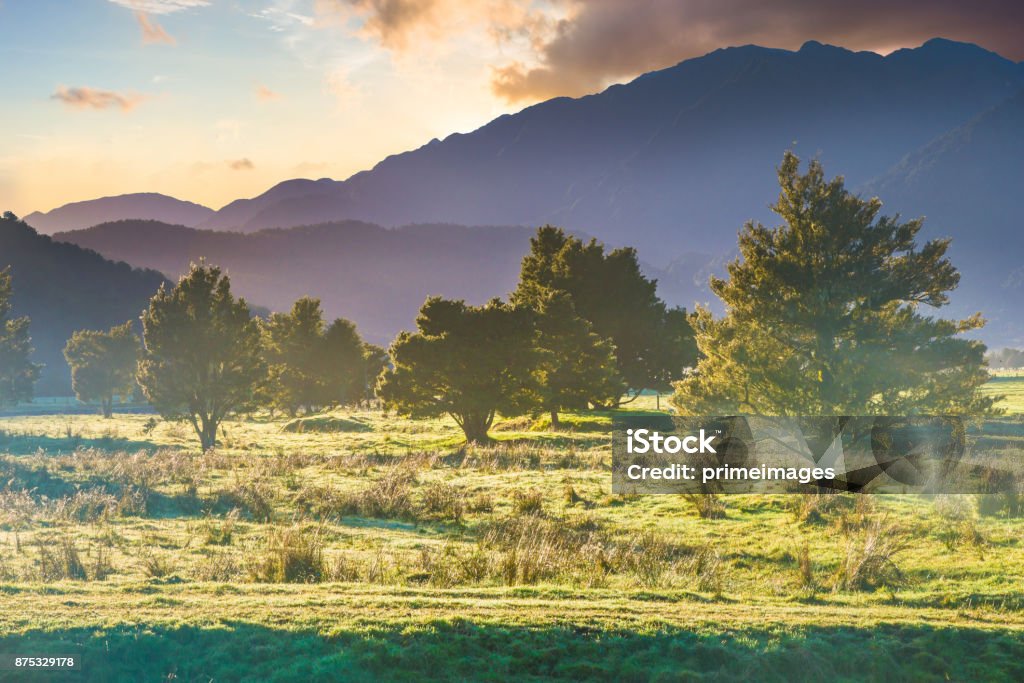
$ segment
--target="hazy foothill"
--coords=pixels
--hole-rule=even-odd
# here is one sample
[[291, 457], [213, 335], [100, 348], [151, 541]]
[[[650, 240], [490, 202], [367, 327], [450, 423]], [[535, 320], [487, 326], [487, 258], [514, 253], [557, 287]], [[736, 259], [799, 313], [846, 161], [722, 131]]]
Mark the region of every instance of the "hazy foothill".
[[1020, 240], [1021, 65], [972, 45], [937, 40], [883, 57], [810, 42], [797, 52], [751, 46], [721, 50], [580, 99], [557, 98], [393, 158], [347, 180], [293, 180], [216, 210], [150, 193], [97, 200], [0, 222], [0, 650], [78, 653], [88, 680], [854, 680], [1024, 680], [1024, 469], [1000, 473], [998, 495], [939, 495], [826, 493], [646, 495], [610, 493], [612, 420], [628, 415], [963, 415], [981, 446], [1024, 464], [1024, 355], [1021, 351]]

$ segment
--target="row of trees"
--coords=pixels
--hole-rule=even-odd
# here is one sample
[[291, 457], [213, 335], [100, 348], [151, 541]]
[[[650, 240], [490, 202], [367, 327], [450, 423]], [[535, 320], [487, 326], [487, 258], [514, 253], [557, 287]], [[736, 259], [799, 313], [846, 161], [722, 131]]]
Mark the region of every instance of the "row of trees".
[[196, 265], [173, 289], [160, 289], [142, 318], [144, 343], [137, 379], [146, 396], [165, 418], [191, 421], [204, 449], [214, 446], [218, 424], [232, 411], [267, 404], [294, 411], [363, 400], [372, 385], [386, 406], [408, 416], [451, 415], [471, 442], [484, 441], [496, 415], [547, 411], [557, 427], [559, 410], [618, 404], [629, 387], [635, 395], [645, 388], [666, 389], [695, 359], [696, 349], [684, 311], [669, 308], [655, 296], [656, 284], [642, 275], [633, 249], [606, 251], [596, 241], [585, 243], [555, 228], [543, 227], [532, 241], [519, 285], [508, 304], [496, 299], [481, 307], [435, 297], [427, 300], [419, 314], [416, 333], [400, 333], [387, 355], [382, 349], [363, 343], [352, 324], [342, 319], [325, 326], [318, 300], [300, 299], [289, 314], [274, 314], [264, 323], [252, 318], [246, 303], [231, 296], [229, 280], [215, 268]]
[[68, 342], [64, 352], [72, 371], [73, 388], [80, 400], [100, 402], [105, 416], [111, 417], [114, 395], [130, 395], [137, 386], [166, 419], [187, 420], [194, 428], [205, 451], [214, 445], [219, 423], [232, 412], [267, 406], [291, 413], [362, 401], [385, 363], [385, 350], [362, 341], [351, 322], [341, 319], [326, 325], [318, 299], [300, 298], [289, 313], [274, 313], [265, 322], [253, 317], [245, 301], [232, 297], [229, 279], [214, 267], [196, 266], [173, 288], [159, 290], [142, 316], [143, 341], [132, 330], [132, 322], [104, 331], [77, 331]]
[[[415, 333], [401, 333], [388, 352], [362, 341], [353, 324], [340, 318], [327, 325], [318, 299], [300, 298], [289, 313], [274, 313], [266, 321], [254, 317], [245, 301], [232, 296], [229, 279], [216, 267], [196, 265], [172, 288], [160, 288], [142, 316], [142, 339], [135, 334], [131, 321], [105, 331], [77, 331], [64, 347], [75, 393], [81, 400], [100, 403], [104, 416], [112, 416], [114, 397], [130, 395], [138, 388], [164, 418], [191, 422], [205, 450], [215, 445], [218, 426], [231, 413], [266, 405], [289, 413], [363, 401], [376, 390], [386, 406], [408, 416], [452, 415], [470, 441], [484, 441], [496, 415], [546, 411], [557, 428], [559, 411], [619, 404], [631, 390], [633, 399], [643, 388], [667, 389], [695, 359], [696, 348], [684, 310], [670, 309], [655, 296], [656, 283], [642, 275], [633, 249], [606, 250], [596, 241], [585, 242], [548, 225], [539, 229], [523, 262], [521, 279], [508, 304], [496, 299], [481, 307], [432, 297], [421, 308]], [[7, 384], [17, 383], [18, 391], [5, 392], [11, 401], [29, 398], [38, 367], [29, 363], [28, 319], [5, 322], [4, 346], [21, 355], [19, 360], [3, 360]], [[0, 301], [7, 301], [11, 280], [0, 280]]]
[[451, 415], [471, 442], [484, 441], [496, 415], [547, 411], [555, 428], [560, 410], [621, 405], [624, 394], [632, 393], [631, 401], [645, 389], [667, 390], [696, 360], [696, 347], [685, 310], [668, 308], [656, 295], [656, 282], [642, 275], [634, 249], [607, 251], [597, 241], [584, 242], [551, 226], [540, 227], [522, 264], [519, 284], [507, 303], [497, 299], [479, 307], [439, 298], [428, 299], [417, 318], [417, 332], [402, 332], [390, 348], [392, 366], [382, 374], [377, 391], [386, 406], [413, 418]]
[[[827, 181], [817, 161], [802, 175], [797, 157], [787, 153], [779, 169], [780, 197], [774, 208], [784, 223], [775, 229], [748, 223], [739, 235], [740, 257], [728, 266], [728, 277], [711, 279], [711, 288], [727, 306], [720, 319], [701, 307], [693, 316], [666, 306], [656, 295], [656, 282], [643, 277], [633, 249], [606, 250], [597, 241], [584, 242], [549, 225], [539, 229], [522, 264], [520, 281], [508, 302], [495, 299], [480, 307], [435, 297], [425, 301], [413, 332], [401, 332], [388, 351], [365, 344], [347, 320], [326, 324], [317, 299], [300, 299], [291, 310], [260, 321], [231, 293], [229, 280], [215, 267], [196, 265], [174, 288], [159, 290], [142, 316], [143, 341], [126, 324], [106, 332], [79, 332], [68, 343], [66, 353], [80, 397], [100, 401], [109, 415], [113, 393], [128, 391], [133, 379], [164, 418], [190, 421], [206, 450], [214, 445], [219, 424], [231, 412], [268, 404], [289, 412], [363, 400], [377, 377], [376, 392], [386, 407], [408, 416], [452, 415], [470, 441], [484, 441], [496, 415], [548, 411], [555, 426], [561, 410], [621, 404], [624, 395], [676, 386], [672, 401], [680, 412], [694, 414], [764, 414], [993, 413], [996, 397], [983, 397], [977, 389], [988, 379], [982, 343], [959, 336], [984, 324], [978, 315], [958, 321], [924, 315], [922, 306], [941, 307], [960, 277], [946, 256], [949, 240], [915, 243], [923, 223], [880, 216], [880, 201], [862, 199], [846, 191], [842, 178]], [[0, 274], [0, 400], [17, 400], [30, 390], [39, 368], [29, 362], [28, 320], [9, 320], [10, 277]]]

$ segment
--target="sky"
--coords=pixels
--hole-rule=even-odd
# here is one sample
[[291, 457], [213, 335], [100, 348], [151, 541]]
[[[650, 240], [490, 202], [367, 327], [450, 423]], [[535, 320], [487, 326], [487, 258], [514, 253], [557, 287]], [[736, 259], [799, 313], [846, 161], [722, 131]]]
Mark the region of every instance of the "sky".
[[217, 208], [237, 198], [253, 196], [288, 178], [345, 178], [383, 159], [453, 133], [470, 131], [497, 117], [554, 96], [581, 96], [722, 47], [752, 43], [794, 49], [809, 39], [884, 54], [938, 36], [974, 42], [1017, 61], [1024, 60], [1024, 3], [1017, 0], [777, 0], [263, 0], [0, 0], [0, 208], [22, 215], [75, 201], [132, 192], [160, 192]]

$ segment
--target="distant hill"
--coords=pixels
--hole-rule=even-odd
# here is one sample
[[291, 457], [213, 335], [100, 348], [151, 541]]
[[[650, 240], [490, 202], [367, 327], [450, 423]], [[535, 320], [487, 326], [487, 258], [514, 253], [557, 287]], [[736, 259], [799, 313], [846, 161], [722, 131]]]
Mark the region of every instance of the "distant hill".
[[190, 226], [196, 225], [212, 216], [215, 212], [208, 207], [156, 193], [136, 193], [71, 203], [44, 213], [34, 212], [24, 217], [24, 221], [43, 234], [86, 228], [104, 222], [128, 219], [149, 219]]
[[493, 296], [506, 294], [517, 281], [520, 260], [527, 251], [531, 230], [525, 228], [469, 227], [444, 225], [419, 225], [393, 230], [366, 223], [351, 221], [246, 234], [193, 229], [150, 221], [121, 221], [53, 236], [96, 251], [110, 258], [158, 270], [175, 280], [191, 263], [202, 258], [227, 270], [236, 292], [273, 310], [287, 310], [296, 299], [306, 294], [321, 297], [327, 314], [354, 319], [363, 335], [378, 343], [388, 343], [399, 329], [412, 328], [417, 310], [428, 295], [438, 294], [482, 302]]
[[[360, 332], [376, 343], [387, 344], [400, 329], [413, 329], [416, 313], [428, 295], [443, 295], [481, 303], [495, 296], [505, 296], [515, 287], [522, 257], [527, 253], [533, 229], [522, 227], [471, 227], [448, 225], [414, 225], [395, 229], [354, 221], [264, 231], [248, 234], [193, 229], [148, 221], [122, 221], [53, 236], [98, 251], [109, 258], [159, 270], [173, 279], [185, 271], [190, 262], [203, 258], [226, 269], [237, 292], [274, 310], [287, 310], [300, 295], [320, 296], [329, 315], [349, 318], [358, 324]], [[701, 286], [688, 280], [696, 271], [688, 267], [679, 275], [648, 267], [648, 274], [661, 280], [658, 292], [670, 301], [692, 307], [693, 300], [700, 297]], [[687, 266], [702, 266], [702, 255], [690, 255]]]
[[595, 235], [612, 244], [635, 244], [645, 258], [661, 266], [686, 251], [718, 252], [734, 247], [736, 230], [748, 219], [771, 219], [766, 207], [777, 193], [773, 171], [787, 147], [806, 158], [819, 156], [830, 174], [843, 174], [854, 188], [884, 173], [908, 154], [1017, 93], [1024, 85], [1023, 66], [974, 45], [935, 39], [918, 48], [899, 50], [886, 57], [809, 42], [797, 52], [751, 46], [724, 49], [580, 99], [558, 98], [503, 116], [468, 134], [455, 134], [407, 153], [392, 156], [344, 181], [286, 181], [253, 199], [233, 202], [199, 226], [244, 231], [354, 219], [390, 226], [418, 223], [451, 223], [467, 225], [537, 225], [548, 222]]
[[138, 317], [165, 278], [156, 271], [135, 269], [125, 263], [114, 263], [91, 251], [39, 234], [24, 222], [4, 218], [0, 220], [0, 269], [11, 266], [13, 292], [13, 311], [15, 316], [28, 315], [31, 319], [30, 332], [35, 350], [34, 361], [45, 364], [41, 378], [36, 387], [36, 395], [71, 395], [70, 373], [61, 352], [67, 340], [77, 329], [104, 329]]
[[1021, 221], [1024, 214], [1024, 90], [907, 155], [897, 166], [864, 188], [865, 193], [882, 197], [889, 212], [899, 211], [905, 216], [925, 216], [928, 234], [954, 237], [949, 255], [962, 272], [961, 284], [954, 296], [954, 310], [961, 314], [982, 311], [989, 323], [983, 337], [993, 340], [993, 346], [1024, 344], [1024, 232]]

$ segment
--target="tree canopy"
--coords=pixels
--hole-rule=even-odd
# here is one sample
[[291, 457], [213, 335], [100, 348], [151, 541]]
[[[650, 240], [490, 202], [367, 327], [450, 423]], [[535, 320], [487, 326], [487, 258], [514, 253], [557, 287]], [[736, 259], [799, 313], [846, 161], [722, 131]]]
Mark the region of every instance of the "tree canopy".
[[71, 369], [73, 389], [78, 399], [86, 402], [99, 401], [105, 418], [112, 417], [113, 398], [116, 393], [125, 396], [133, 392], [136, 385], [135, 377], [141, 350], [140, 340], [132, 330], [130, 321], [106, 331], [81, 330], [74, 333], [65, 346], [64, 355]]
[[8, 405], [23, 401], [32, 400], [34, 384], [40, 374], [41, 366], [31, 363], [32, 348], [29, 333], [29, 317], [10, 318], [12, 286], [9, 270], [0, 270], [0, 405]]
[[567, 409], [586, 409], [590, 401], [606, 404], [616, 401], [623, 393], [624, 386], [616, 368], [613, 344], [593, 332], [591, 323], [576, 314], [571, 301], [565, 292], [551, 292], [542, 303], [537, 316], [538, 344], [541, 351], [540, 370], [541, 407], [550, 413], [552, 425], [558, 427], [558, 412]]
[[[634, 248], [622, 248], [606, 252], [604, 246], [595, 240], [586, 243], [556, 227], [543, 226], [531, 240], [531, 249], [522, 262], [520, 279], [511, 301], [539, 310], [552, 292], [567, 293], [576, 313], [589, 322], [597, 336], [610, 340], [614, 346], [617, 369], [626, 386], [637, 391], [663, 385], [682, 376], [684, 368], [696, 362], [694, 345], [684, 337], [692, 337], [684, 312], [678, 309], [669, 310], [656, 294], [657, 283], [642, 274]], [[665, 343], [670, 336], [678, 343]]]
[[147, 398], [165, 419], [183, 419], [192, 423], [204, 451], [215, 447], [217, 431], [222, 420], [234, 411], [252, 406], [256, 399], [255, 388], [266, 373], [262, 358], [259, 323], [251, 317], [249, 307], [243, 299], [235, 299], [231, 293], [229, 280], [217, 267], [193, 264], [189, 272], [172, 288], [161, 287], [142, 316], [145, 351], [139, 366], [138, 380]]
[[269, 397], [272, 404], [294, 414], [301, 406], [309, 410], [325, 406], [352, 403], [365, 397], [367, 382], [367, 367], [366, 346], [358, 334], [354, 324], [344, 319], [338, 319], [326, 326], [319, 300], [306, 297], [296, 301], [290, 312], [272, 314], [264, 326], [264, 343], [269, 372]]
[[457, 422], [469, 442], [484, 442], [497, 413], [516, 414], [539, 404], [537, 373], [538, 357], [531, 311], [495, 300], [479, 307], [433, 296], [425, 302], [417, 318], [417, 333], [401, 332], [390, 348], [393, 367], [382, 373], [377, 392], [387, 408], [411, 417], [432, 417], [448, 414]]
[[778, 171], [781, 193], [773, 208], [783, 223], [773, 229], [754, 222], [745, 225], [739, 236], [739, 257], [728, 265], [728, 278], [711, 278], [711, 288], [726, 305], [726, 316], [716, 320], [706, 308], [697, 310], [696, 341], [702, 356], [695, 373], [679, 383], [672, 403], [684, 413], [843, 414], [978, 413], [992, 411], [993, 399], [980, 396], [976, 389], [988, 379], [983, 360], [984, 345], [957, 335], [983, 326], [979, 315], [961, 321], [928, 316], [922, 309], [943, 307], [960, 277], [946, 256], [949, 240], [931, 240], [919, 247], [915, 241], [923, 221], [881, 216], [879, 199], [862, 199], [846, 190], [841, 177], [826, 181], [820, 162], [812, 161], [803, 175], [797, 156], [787, 152]]

